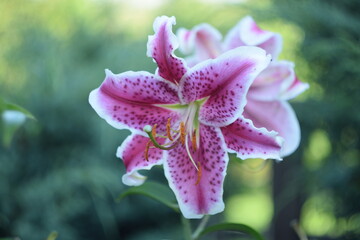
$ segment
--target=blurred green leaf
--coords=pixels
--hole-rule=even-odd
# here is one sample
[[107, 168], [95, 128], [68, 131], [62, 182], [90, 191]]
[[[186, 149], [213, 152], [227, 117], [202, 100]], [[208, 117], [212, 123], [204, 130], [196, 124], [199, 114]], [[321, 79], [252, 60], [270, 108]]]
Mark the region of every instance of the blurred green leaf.
[[221, 223], [223, 224], [218, 224], [208, 227], [202, 231], [196, 239], [197, 240], [201, 238], [203, 236], [209, 233], [219, 231], [233, 231], [238, 232], [245, 233], [249, 235], [254, 239], [259, 240], [264, 240], [260, 233], [259, 233], [254, 229], [249, 226], [243, 224], [231, 223]]
[[14, 135], [21, 125], [23, 125], [27, 117], [31, 119], [36, 120], [34, 116], [27, 110], [20, 106], [12, 103], [7, 102], [4, 100], [0, 98], [0, 123], [2, 123], [1, 129], [2, 135], [2, 142], [6, 147], [10, 146], [10, 144], [12, 140]]
[[148, 181], [149, 182], [146, 182], [140, 186], [133, 187], [129, 189], [120, 195], [117, 200], [118, 201], [129, 195], [137, 194], [146, 196], [155, 200], [156, 200], [173, 209], [174, 211], [179, 212], [179, 208], [177, 204], [175, 203], [176, 201], [175, 197], [173, 193], [170, 189], [170, 188], [162, 184], [157, 183]]
[[26, 117], [31, 119], [36, 120], [36, 119], [29, 111], [22, 107], [18, 105], [11, 103], [7, 102], [1, 98], [0, 99], [0, 112], [2, 113], [4, 111], [8, 110], [17, 111], [23, 113]]
[[57, 239], [58, 235], [59, 234], [55, 231], [54, 231], [52, 232], [51, 232], [47, 238], [47, 240], [53, 240]]

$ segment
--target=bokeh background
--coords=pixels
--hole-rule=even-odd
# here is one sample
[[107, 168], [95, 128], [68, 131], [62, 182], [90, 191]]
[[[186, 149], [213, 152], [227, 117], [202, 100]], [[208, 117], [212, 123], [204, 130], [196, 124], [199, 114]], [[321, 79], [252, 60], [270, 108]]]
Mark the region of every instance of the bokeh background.
[[[0, 238], [37, 240], [54, 238], [67, 240], [78, 239], [182, 239], [180, 215], [155, 201], [142, 196], [130, 196], [118, 202], [114, 201], [127, 187], [120, 181], [124, 170], [121, 160], [115, 157], [116, 149], [130, 132], [111, 128], [88, 105], [88, 93], [103, 81], [105, 67], [117, 73], [129, 70], [143, 70], [154, 72], [156, 66], [146, 55], [147, 36], [153, 34], [152, 21], [159, 15], [174, 15], [177, 19], [175, 30], [180, 26], [189, 28], [203, 22], [211, 23], [224, 34], [244, 16], [251, 14], [263, 29], [281, 33], [284, 39], [284, 49], [280, 58], [296, 62], [296, 72], [301, 80], [310, 84], [309, 90], [291, 102], [298, 116], [302, 130], [302, 142], [298, 150], [281, 163], [255, 160], [240, 161], [232, 158], [225, 184], [226, 212], [210, 218], [210, 223], [225, 221], [248, 224], [264, 234], [268, 240], [299, 240], [293, 226], [305, 232], [309, 239], [360, 239], [360, 110], [360, 1], [356, 0], [192, 0], [131, 0], [0, 0], [0, 96], [29, 110], [38, 120], [27, 120], [10, 142], [4, 140], [0, 148]], [[147, 174], [153, 181], [166, 182], [160, 167]], [[240, 234], [212, 234], [208, 239], [244, 239]], [[1, 129], [3, 135], [6, 125], [2, 120]]]

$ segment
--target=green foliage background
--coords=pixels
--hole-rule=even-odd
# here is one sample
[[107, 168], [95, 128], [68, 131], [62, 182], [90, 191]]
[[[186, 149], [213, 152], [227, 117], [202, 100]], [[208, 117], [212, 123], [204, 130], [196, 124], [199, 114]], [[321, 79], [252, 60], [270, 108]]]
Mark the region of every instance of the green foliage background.
[[[290, 0], [237, 1], [212, 4], [202, 1], [166, 1], [160, 6], [143, 4], [136, 6], [127, 1], [53, 0], [0, 0], [0, 96], [29, 110], [38, 120], [27, 122], [16, 134], [10, 147], [0, 146], [0, 237], [19, 237], [23, 239], [45, 239], [54, 231], [58, 232], [59, 239], [181, 239], [180, 219], [176, 213], [156, 202], [142, 197], [129, 197], [116, 204], [115, 198], [127, 188], [120, 182], [124, 170], [121, 160], [115, 157], [116, 148], [130, 132], [113, 129], [97, 116], [87, 102], [89, 92], [100, 85], [105, 75], [103, 69], [108, 68], [117, 73], [132, 70], [155, 71], [155, 64], [145, 55], [147, 36], [153, 33], [152, 23], [157, 15], [176, 15], [178, 26], [190, 27], [202, 22], [208, 22], [221, 30], [224, 34], [244, 16], [251, 13], [263, 28], [280, 33], [284, 36], [284, 51], [280, 58], [294, 61], [299, 78], [310, 83], [311, 89], [292, 103], [298, 115], [302, 129], [302, 146], [289, 160], [295, 159], [302, 164], [297, 171], [289, 173], [288, 189], [295, 189], [304, 199], [300, 220], [301, 227], [314, 239], [360, 239], [360, 143], [359, 139], [360, 127], [359, 96], [360, 82], [360, 32], [360, 1]], [[259, 161], [253, 160], [241, 162], [234, 160], [230, 165], [225, 188], [226, 212], [212, 219], [246, 223], [267, 234], [274, 214], [271, 191], [272, 163], [258, 169]], [[161, 168], [155, 168], [148, 175], [152, 179], [165, 183]], [[288, 193], [289, 198], [294, 197], [293, 193]]]

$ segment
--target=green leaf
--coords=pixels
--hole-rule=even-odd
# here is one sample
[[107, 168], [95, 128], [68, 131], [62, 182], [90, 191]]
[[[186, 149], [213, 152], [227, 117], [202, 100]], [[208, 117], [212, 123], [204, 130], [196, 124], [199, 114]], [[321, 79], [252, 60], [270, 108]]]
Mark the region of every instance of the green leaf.
[[156, 200], [173, 209], [174, 211], [179, 212], [179, 208], [176, 202], [175, 196], [169, 187], [155, 182], [148, 181], [143, 184], [142, 185], [130, 188], [124, 192], [118, 197], [117, 201], [119, 201], [125, 197], [129, 195], [137, 194], [146, 196], [155, 200]]
[[249, 226], [243, 224], [233, 223], [220, 223], [222, 224], [218, 224], [208, 227], [202, 231], [199, 235], [195, 240], [197, 240], [201, 238], [203, 236], [209, 233], [219, 231], [234, 231], [248, 234], [250, 236], [254, 238], [252, 239], [259, 240], [264, 240], [260, 233], [259, 233], [254, 229]]
[[58, 236], [58, 233], [56, 231], [52, 231], [54, 232], [51, 232], [49, 236], [48, 236], [46, 240], [56, 240]]
[[[28, 118], [34, 120], [36, 120], [34, 116], [27, 110], [15, 104], [7, 102], [1, 98], [0, 99], [0, 133], [2, 133], [2, 144], [7, 147], [9, 147], [13, 137], [16, 132], [21, 126], [25, 121], [27, 117]], [[21, 115], [11, 120], [7, 119], [4, 114], [8, 112], [6, 111], [15, 111], [16, 115]]]
[[11, 110], [18, 111], [22, 113], [28, 118], [33, 120], [37, 120], [36, 119], [29, 111], [22, 107], [18, 105], [10, 103], [6, 103], [4, 108], [6, 108], [3, 110]]
[[28, 118], [35, 120], [37, 119], [29, 112], [29, 111], [22, 107], [16, 104], [11, 103], [4, 100], [5, 99], [0, 98], [0, 113], [1, 113], [6, 110], [11, 110], [18, 111], [22, 113]]

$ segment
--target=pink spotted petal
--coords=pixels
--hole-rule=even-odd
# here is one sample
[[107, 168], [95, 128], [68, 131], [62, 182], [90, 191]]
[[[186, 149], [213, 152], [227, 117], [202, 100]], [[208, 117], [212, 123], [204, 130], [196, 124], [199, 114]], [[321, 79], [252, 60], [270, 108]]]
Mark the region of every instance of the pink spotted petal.
[[194, 55], [198, 62], [212, 58], [215, 58], [220, 55], [221, 51], [221, 42], [222, 36], [220, 32], [209, 24], [204, 23], [194, 27], [192, 30], [187, 32], [188, 36], [184, 33], [184, 29], [179, 31], [180, 39], [183, 39], [182, 44], [183, 42], [185, 46], [179, 49], [190, 50], [191, 47], [195, 50]]
[[300, 129], [298, 120], [290, 104], [285, 101], [274, 101], [268, 102], [251, 100], [249, 99], [244, 111], [244, 117], [251, 119], [256, 127], [264, 127], [269, 131], [273, 130], [279, 133], [280, 136], [284, 138], [284, 143], [283, 148], [281, 154], [283, 157], [289, 155], [294, 152], [297, 148], [300, 142]]
[[250, 88], [247, 96], [252, 99], [266, 101], [271, 101], [276, 100], [281, 98], [282, 96], [292, 84], [295, 80], [294, 65], [292, 62], [284, 61], [277, 62], [273, 62], [263, 71], [259, 75], [254, 81]]
[[149, 37], [147, 45], [147, 56], [152, 57], [158, 65], [158, 74], [165, 79], [174, 83], [178, 83], [181, 78], [187, 70], [187, 68], [184, 60], [175, 56], [174, 52], [179, 46], [176, 36], [172, 33], [172, 27], [176, 22], [175, 17], [170, 18], [165, 16], [161, 16], [156, 18], [153, 26], [155, 34]]
[[209, 97], [200, 109], [199, 116], [200, 121], [205, 124], [219, 127], [228, 125], [237, 119], [241, 114], [246, 103], [246, 94], [250, 85], [254, 79], [270, 62], [270, 56], [266, 56], [264, 50], [254, 47], [239, 47], [239, 48], [231, 50], [223, 54], [216, 59], [212, 59], [202, 62], [194, 67], [185, 74], [180, 83], [180, 97], [182, 101], [187, 103], [207, 97]]
[[[159, 165], [163, 163], [163, 151], [157, 148], [150, 148], [148, 152], [148, 160], [145, 159], [145, 151], [147, 143], [150, 139], [148, 137], [144, 137], [136, 134], [129, 135], [127, 138], [118, 149], [116, 156], [122, 159], [124, 163], [126, 169], [126, 173], [122, 176], [123, 183], [130, 186], [136, 186], [141, 185], [145, 180], [147, 178], [137, 172], [140, 170], [147, 170], [151, 169], [155, 165]], [[159, 143], [164, 140], [159, 139]]]
[[253, 125], [252, 121], [244, 118], [240, 118], [228, 126], [221, 128], [223, 134], [228, 148], [228, 152], [236, 153], [238, 158], [244, 159], [253, 158], [274, 159], [281, 160], [280, 152], [283, 141], [283, 139], [277, 135], [275, 131], [270, 132], [263, 128], [257, 128]]
[[171, 104], [179, 102], [175, 85], [169, 82], [164, 81], [159, 77], [146, 72], [127, 72], [116, 75], [107, 70], [105, 79], [101, 86], [90, 93], [89, 102], [96, 112], [111, 125], [116, 128], [121, 129], [130, 128], [140, 133], [145, 125], [151, 125], [158, 124], [159, 129], [165, 131], [167, 119], [171, 118], [175, 121], [178, 117], [178, 113], [174, 111], [160, 107], [154, 104]]
[[224, 204], [222, 199], [223, 191], [223, 183], [226, 172], [228, 160], [228, 156], [225, 150], [226, 148], [220, 129], [208, 126], [200, 125], [200, 148], [195, 152], [191, 150], [195, 162], [200, 165], [201, 173], [200, 179], [198, 173], [188, 156], [184, 146], [180, 144], [174, 149], [168, 152], [167, 161], [164, 162], [164, 170], [170, 186], [174, 192], [180, 207], [181, 211], [186, 218], [200, 218], [207, 214], [215, 214], [224, 210]]
[[286, 90], [282, 95], [282, 99], [284, 100], [288, 100], [294, 98], [309, 88], [309, 84], [307, 83], [301, 82], [295, 75], [295, 77], [292, 83]]

